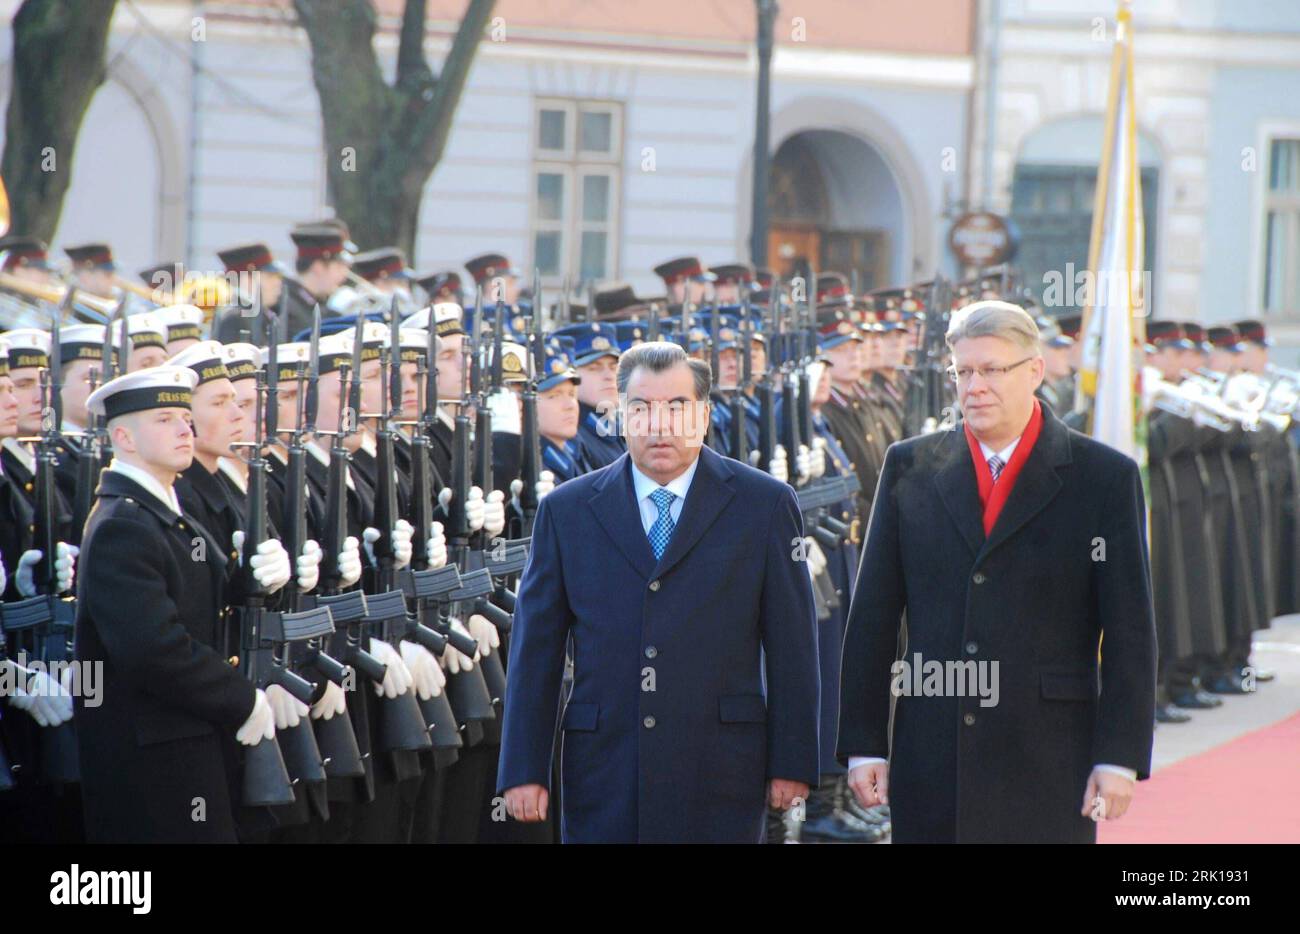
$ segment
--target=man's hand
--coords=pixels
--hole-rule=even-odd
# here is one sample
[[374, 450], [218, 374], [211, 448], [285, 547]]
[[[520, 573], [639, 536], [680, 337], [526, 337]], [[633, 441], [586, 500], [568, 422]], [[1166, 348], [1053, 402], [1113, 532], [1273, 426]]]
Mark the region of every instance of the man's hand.
[[797, 802], [806, 802], [809, 792], [809, 785], [805, 783], [782, 779], [772, 779], [769, 783], [769, 803], [771, 807], [784, 811], [792, 806]]
[[1119, 819], [1126, 813], [1131, 802], [1135, 783], [1124, 776], [1111, 771], [1094, 768], [1089, 777], [1083, 800], [1081, 815], [1091, 817], [1096, 822]]
[[860, 805], [865, 808], [888, 804], [888, 762], [862, 764], [849, 772], [847, 782]]
[[529, 784], [510, 788], [505, 793], [507, 811], [513, 819], [523, 822], [540, 822], [546, 818], [549, 804], [549, 794], [546, 788], [539, 784]]

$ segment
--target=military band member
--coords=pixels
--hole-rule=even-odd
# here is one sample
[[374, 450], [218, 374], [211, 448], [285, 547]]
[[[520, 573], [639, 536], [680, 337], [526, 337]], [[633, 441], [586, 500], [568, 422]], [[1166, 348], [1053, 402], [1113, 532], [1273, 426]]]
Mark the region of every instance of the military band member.
[[285, 281], [285, 266], [274, 258], [269, 248], [264, 243], [253, 243], [217, 251], [218, 257], [223, 263], [227, 277], [235, 277], [238, 284], [232, 303], [214, 312], [211, 332], [213, 338], [225, 343], [247, 340], [264, 347], [273, 340], [282, 340], [291, 333], [288, 322], [279, 322], [279, 335], [274, 338], [266, 333], [267, 318], [259, 313], [262, 308], [277, 308]]
[[423, 293], [425, 298], [424, 305], [432, 305], [444, 302], [450, 302], [461, 306], [464, 301], [464, 293], [460, 275], [454, 271], [444, 271], [425, 274], [417, 274], [414, 281]]
[[[351, 255], [346, 227], [339, 222], [320, 222], [295, 226], [289, 233], [297, 250], [295, 265], [296, 278], [286, 278], [282, 287], [287, 290], [287, 306], [280, 334], [294, 335], [311, 327], [313, 309], [318, 303], [326, 315], [335, 314], [329, 300], [347, 281], [348, 265]], [[263, 305], [269, 307], [271, 303], [263, 298]]]
[[687, 256], [667, 261], [655, 267], [653, 271], [665, 282], [667, 300], [670, 310], [679, 311], [684, 302], [696, 307], [703, 302], [715, 277], [697, 257]]
[[[482, 287], [485, 303], [495, 303], [499, 298], [508, 308], [517, 305], [519, 297], [518, 271], [511, 266], [506, 256], [498, 253], [487, 253], [467, 260], [464, 265], [478, 287]], [[498, 282], [503, 289], [499, 297], [495, 289]]]

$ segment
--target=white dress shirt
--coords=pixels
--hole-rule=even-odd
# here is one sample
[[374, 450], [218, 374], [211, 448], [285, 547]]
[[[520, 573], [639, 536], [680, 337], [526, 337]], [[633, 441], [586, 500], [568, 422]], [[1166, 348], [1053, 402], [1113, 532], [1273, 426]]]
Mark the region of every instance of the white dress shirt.
[[173, 487], [169, 486], [165, 487], [152, 475], [139, 467], [120, 461], [114, 458], [110, 463], [107, 469], [121, 474], [133, 480], [160, 503], [180, 517], [182, 509]]
[[[659, 511], [650, 496], [662, 486], [644, 474], [633, 463], [630, 464], [634, 490], [644, 530], [647, 535], [659, 516]], [[674, 493], [675, 497], [670, 506], [670, 513], [675, 525], [679, 522], [686, 496], [699, 463], [698, 455], [690, 466], [680, 475], [662, 487]]]
[[[996, 453], [1003, 463], [1003, 470], [1008, 465], [1020, 440], [1019, 435], [1010, 444], [999, 451], [995, 451], [983, 442], [979, 442], [981, 453], [986, 462]], [[1136, 771], [1130, 768], [1108, 764], [1097, 764], [1095, 768], [1121, 775], [1132, 781], [1136, 781], [1137, 777]], [[851, 770], [861, 765], [884, 762], [887, 760], [877, 757], [849, 757], [848, 768]]]

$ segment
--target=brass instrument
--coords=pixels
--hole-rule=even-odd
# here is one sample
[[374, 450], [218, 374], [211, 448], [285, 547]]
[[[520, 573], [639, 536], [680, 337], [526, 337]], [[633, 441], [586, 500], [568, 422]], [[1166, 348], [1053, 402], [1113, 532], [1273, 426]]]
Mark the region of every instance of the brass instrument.
[[162, 306], [176, 303], [174, 295], [161, 289], [153, 289], [146, 285], [136, 282], [114, 273], [113, 280], [114, 285], [124, 290], [132, 293], [156, 305]]
[[[0, 272], [0, 290], [11, 292], [28, 299], [44, 301], [56, 306], [61, 306], [70, 287], [56, 284], [42, 284], [27, 280], [7, 272]], [[117, 304], [115, 300], [94, 295], [76, 289], [75, 302], [83, 307], [103, 316], [106, 321], [111, 318]]]

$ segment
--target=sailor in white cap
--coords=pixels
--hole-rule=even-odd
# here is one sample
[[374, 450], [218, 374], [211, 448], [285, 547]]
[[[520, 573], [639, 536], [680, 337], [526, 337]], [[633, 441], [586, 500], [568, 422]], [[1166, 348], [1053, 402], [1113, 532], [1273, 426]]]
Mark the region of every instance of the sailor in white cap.
[[[80, 697], [75, 700], [87, 837], [90, 842], [235, 842], [238, 792], [229, 779], [239, 771], [231, 738], [248, 746], [274, 736], [274, 716], [266, 695], [229, 665], [218, 647], [227, 563], [224, 543], [217, 543], [182, 510], [172, 484], [194, 459], [194, 439], [191, 406], [199, 375], [189, 367], [159, 366], [124, 375], [98, 388], [87, 400], [90, 413], [104, 416], [115, 458], [101, 476], [97, 505], [86, 524], [76, 624], [76, 659], [102, 669], [102, 703], [93, 707]], [[257, 582], [270, 594], [289, 580], [288, 562], [277, 542], [278, 554], [259, 552], [248, 561]]]
[[164, 329], [164, 338], [168, 355], [173, 356], [203, 339], [205, 315], [202, 309], [192, 304], [174, 304], [159, 307], [149, 312]]
[[[151, 313], [140, 313], [128, 316], [126, 320], [128, 338], [130, 342], [130, 351], [125, 366], [125, 373], [164, 364], [168, 355], [166, 347], [166, 327]], [[121, 347], [121, 321], [113, 321], [112, 334], [114, 347]], [[119, 359], [118, 368], [124, 366]]]

